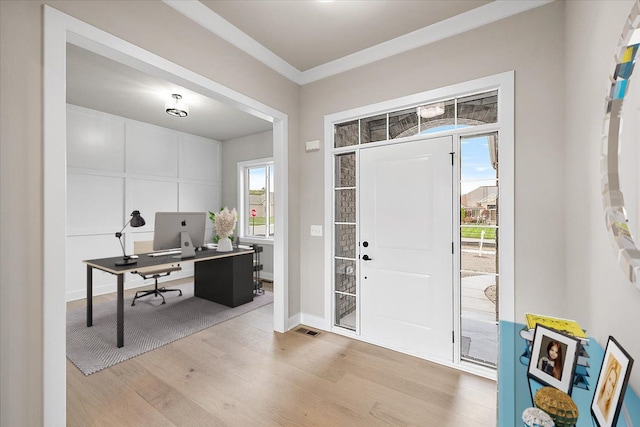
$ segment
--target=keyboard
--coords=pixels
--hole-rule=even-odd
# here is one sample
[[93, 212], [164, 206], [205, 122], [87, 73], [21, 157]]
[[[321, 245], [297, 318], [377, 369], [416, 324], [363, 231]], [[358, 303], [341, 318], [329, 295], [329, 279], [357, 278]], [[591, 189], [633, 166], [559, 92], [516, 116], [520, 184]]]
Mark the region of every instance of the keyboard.
[[172, 250], [174, 251], [169, 251], [157, 252], [148, 254], [148, 256], [154, 257], [172, 255], [182, 254], [181, 250]]

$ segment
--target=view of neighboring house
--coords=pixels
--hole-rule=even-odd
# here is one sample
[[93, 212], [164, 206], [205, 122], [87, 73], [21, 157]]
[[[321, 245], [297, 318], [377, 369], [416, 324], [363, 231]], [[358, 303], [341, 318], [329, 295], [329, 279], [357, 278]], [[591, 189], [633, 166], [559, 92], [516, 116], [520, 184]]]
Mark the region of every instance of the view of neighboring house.
[[[265, 216], [267, 199], [266, 201], [266, 194], [264, 190], [251, 190], [249, 197], [249, 201], [250, 209], [253, 210], [255, 209], [255, 217], [262, 218]], [[274, 213], [274, 194], [275, 193], [271, 192], [269, 197], [270, 203], [270, 211]]]
[[461, 205], [464, 215], [462, 218], [463, 223], [467, 224], [472, 223], [476, 224], [480, 223], [484, 224], [495, 225], [497, 221], [497, 201], [498, 199], [496, 186], [480, 186], [474, 190], [461, 196]]

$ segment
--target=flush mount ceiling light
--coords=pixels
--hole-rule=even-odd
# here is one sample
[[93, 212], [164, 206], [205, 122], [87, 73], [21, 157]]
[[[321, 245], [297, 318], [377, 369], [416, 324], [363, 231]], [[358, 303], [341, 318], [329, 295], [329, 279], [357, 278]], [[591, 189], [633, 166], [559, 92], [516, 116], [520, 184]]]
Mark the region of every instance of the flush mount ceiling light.
[[178, 94], [172, 94], [170, 99], [165, 103], [165, 110], [167, 114], [178, 117], [186, 117], [189, 112], [188, 107], [184, 101], [182, 100], [182, 96]]
[[427, 119], [443, 115], [445, 112], [445, 107], [444, 102], [439, 102], [432, 104], [418, 107], [418, 113], [422, 118]]

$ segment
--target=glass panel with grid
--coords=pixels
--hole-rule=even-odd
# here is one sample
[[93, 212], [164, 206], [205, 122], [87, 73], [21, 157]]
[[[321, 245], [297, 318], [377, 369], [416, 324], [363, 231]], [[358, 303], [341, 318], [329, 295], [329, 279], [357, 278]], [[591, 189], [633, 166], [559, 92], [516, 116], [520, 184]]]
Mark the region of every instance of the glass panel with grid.
[[420, 124], [419, 125], [420, 133], [430, 133], [454, 129], [455, 127], [455, 119], [456, 115], [455, 108], [456, 107], [454, 98], [449, 100], [441, 101], [418, 106], [417, 109]]
[[462, 359], [486, 366], [497, 367], [498, 336], [497, 332], [499, 276], [498, 235], [499, 231], [498, 214], [499, 185], [498, 180], [498, 133], [494, 133], [461, 137], [460, 156], [460, 204], [461, 208], [460, 227], [460, 240], [461, 328], [460, 350]]
[[355, 330], [356, 326], [357, 300], [357, 269], [356, 250], [357, 246], [356, 235], [356, 189], [357, 179], [356, 152], [338, 154], [334, 156], [334, 204], [335, 208], [334, 217], [334, 293], [335, 299], [334, 310], [335, 314], [334, 325], [348, 329]]
[[356, 219], [356, 189], [335, 189], [335, 204], [336, 208], [335, 215], [335, 221], [341, 223], [355, 223]]
[[352, 330], [356, 330], [357, 300], [355, 296], [341, 293], [335, 293], [335, 325], [343, 327]]
[[349, 153], [341, 154], [335, 156], [335, 188], [348, 188], [350, 187], [355, 188], [356, 184], [356, 155], [353, 151]]
[[335, 224], [335, 256], [338, 257], [356, 259], [356, 249], [357, 245], [356, 238], [356, 228], [355, 224]]
[[497, 123], [498, 115], [498, 90], [462, 97], [458, 99], [457, 114], [457, 122], [459, 127], [474, 126], [492, 123]]
[[339, 292], [347, 293], [352, 295], [356, 294], [356, 260], [341, 259], [337, 258], [335, 261], [335, 290]]
[[387, 140], [387, 113], [366, 118], [360, 119], [360, 138], [361, 144], [383, 141]]
[[359, 144], [359, 124], [358, 120], [352, 121], [334, 125], [334, 147], [336, 148], [350, 146]]
[[418, 134], [418, 116], [416, 107], [410, 109], [394, 112], [389, 114], [389, 139], [393, 139], [406, 137]]

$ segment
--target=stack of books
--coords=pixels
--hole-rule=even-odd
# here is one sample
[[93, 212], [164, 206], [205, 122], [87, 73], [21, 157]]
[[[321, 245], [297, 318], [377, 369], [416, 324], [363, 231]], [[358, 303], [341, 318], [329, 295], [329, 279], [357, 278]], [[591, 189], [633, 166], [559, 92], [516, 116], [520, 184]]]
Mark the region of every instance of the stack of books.
[[586, 348], [589, 344], [589, 340], [584, 329], [582, 329], [576, 321], [572, 320], [552, 317], [528, 313], [525, 314], [526, 324], [524, 328], [520, 331], [520, 335], [526, 342], [526, 347], [524, 352], [520, 357], [520, 362], [528, 367], [530, 361], [532, 344], [534, 337], [535, 328], [537, 324], [550, 328], [569, 336], [579, 339], [580, 343], [578, 347], [578, 355], [574, 378], [574, 387], [589, 390], [588, 371], [589, 365], [588, 360], [589, 356]]

